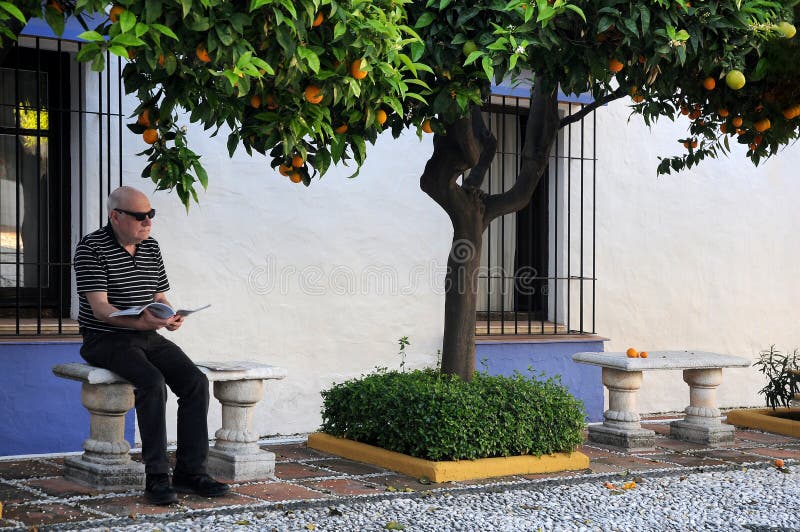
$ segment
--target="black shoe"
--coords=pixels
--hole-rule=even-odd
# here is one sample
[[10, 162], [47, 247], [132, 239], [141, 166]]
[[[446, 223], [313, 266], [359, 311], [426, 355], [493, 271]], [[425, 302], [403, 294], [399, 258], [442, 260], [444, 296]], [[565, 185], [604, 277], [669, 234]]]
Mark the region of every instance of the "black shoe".
[[157, 505], [167, 505], [178, 502], [177, 496], [175, 491], [170, 485], [169, 474], [146, 474], [145, 498], [149, 503]]
[[183, 493], [192, 493], [206, 497], [217, 497], [225, 495], [229, 492], [229, 486], [215, 480], [206, 474], [187, 474], [176, 471], [173, 475], [173, 488], [177, 491]]

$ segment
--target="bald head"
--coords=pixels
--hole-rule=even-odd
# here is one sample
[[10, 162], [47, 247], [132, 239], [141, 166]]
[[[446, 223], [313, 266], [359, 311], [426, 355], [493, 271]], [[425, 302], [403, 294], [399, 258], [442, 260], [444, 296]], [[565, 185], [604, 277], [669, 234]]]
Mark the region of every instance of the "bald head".
[[107, 200], [107, 210], [109, 217], [114, 209], [130, 209], [132, 204], [139, 203], [143, 200], [147, 203], [147, 198], [145, 194], [135, 188], [128, 186], [122, 186], [112, 191]]

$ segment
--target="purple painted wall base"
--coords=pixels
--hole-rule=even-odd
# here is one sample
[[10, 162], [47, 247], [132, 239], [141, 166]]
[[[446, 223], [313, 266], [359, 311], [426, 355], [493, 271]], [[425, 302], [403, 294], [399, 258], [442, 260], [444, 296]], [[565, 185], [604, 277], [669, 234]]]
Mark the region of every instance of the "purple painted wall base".
[[[82, 451], [82, 443], [89, 435], [89, 412], [81, 405], [81, 383], [56, 377], [51, 370], [54, 365], [70, 362], [83, 362], [79, 354], [81, 340], [60, 342], [0, 342], [0, 411], [0, 456]], [[125, 417], [125, 437], [133, 446], [134, 440], [134, 410], [132, 409]]]
[[542, 371], [547, 377], [561, 375], [561, 381], [575, 397], [583, 401], [589, 422], [603, 421], [604, 397], [601, 373], [601, 368], [584, 364], [578, 364], [572, 361], [572, 355], [579, 352], [604, 352], [603, 340], [595, 337], [586, 340], [550, 341], [543, 340], [525, 341], [505, 341], [477, 340], [476, 345], [477, 370], [484, 370], [493, 375], [512, 375], [515, 370], [529, 375], [529, 367], [537, 377]]

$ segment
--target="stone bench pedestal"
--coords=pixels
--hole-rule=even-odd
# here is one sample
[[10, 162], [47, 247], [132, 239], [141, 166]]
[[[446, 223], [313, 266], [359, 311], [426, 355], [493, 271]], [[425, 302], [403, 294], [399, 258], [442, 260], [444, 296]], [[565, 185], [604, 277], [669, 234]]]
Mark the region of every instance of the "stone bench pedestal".
[[275, 453], [260, 449], [258, 442], [258, 434], [253, 431], [253, 416], [256, 404], [263, 398], [263, 381], [270, 379], [283, 379], [286, 375], [286, 369], [266, 365], [247, 362], [220, 363], [206, 362], [198, 362], [197, 365], [213, 384], [213, 394], [222, 404], [222, 427], [215, 432], [216, 442], [209, 452], [207, 467], [209, 474], [237, 482], [262, 479], [274, 477], [275, 463]]
[[650, 352], [649, 358], [628, 358], [625, 353], [584, 352], [572, 355], [575, 362], [597, 365], [603, 368], [603, 382], [609, 393], [609, 408], [604, 414], [604, 423], [599, 426], [589, 425], [589, 441], [623, 448], [627, 450], [651, 448], [655, 441], [655, 432], [642, 428], [636, 406], [636, 395], [641, 385], [643, 370], [683, 370], [683, 377], [690, 389], [690, 405], [685, 409], [686, 417], [682, 420], [673, 422], [670, 427], [670, 436], [677, 439], [704, 444], [711, 444], [734, 440], [734, 427], [722, 423], [722, 417], [716, 405], [716, 389], [722, 381], [722, 367], [747, 367], [751, 363], [744, 358], [713, 353], [688, 351]]
[[627, 450], [635, 450], [651, 448], [654, 444], [655, 432], [641, 427], [639, 415], [636, 406], [636, 395], [641, 386], [643, 375], [641, 371], [624, 371], [603, 367], [602, 372], [603, 385], [609, 390], [609, 409], [604, 412], [604, 421], [602, 425], [590, 425], [588, 429], [590, 441], [623, 448]]
[[78, 363], [57, 365], [52, 371], [57, 376], [82, 382], [81, 399], [83, 406], [90, 412], [90, 437], [83, 442], [84, 453], [79, 456], [70, 456], [65, 459], [64, 478], [101, 490], [110, 489], [139, 488], [144, 487], [145, 465], [134, 461], [129, 457], [130, 445], [124, 438], [124, 416], [134, 405], [133, 386], [123, 379], [110, 371]]

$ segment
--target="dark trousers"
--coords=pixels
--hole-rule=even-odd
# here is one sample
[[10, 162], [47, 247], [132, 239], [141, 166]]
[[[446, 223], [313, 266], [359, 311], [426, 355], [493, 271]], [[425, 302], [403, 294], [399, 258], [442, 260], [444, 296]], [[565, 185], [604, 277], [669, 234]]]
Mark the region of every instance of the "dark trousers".
[[207, 378], [194, 364], [178, 346], [153, 331], [117, 332], [85, 332], [81, 355], [89, 364], [107, 369], [121, 376], [134, 385], [135, 405], [142, 444], [142, 456], [148, 474], [169, 473], [169, 464], [167, 456], [166, 405], [168, 386], [178, 398], [176, 471], [191, 474], [204, 473], [208, 449], [207, 415], [209, 402], [209, 387]]

